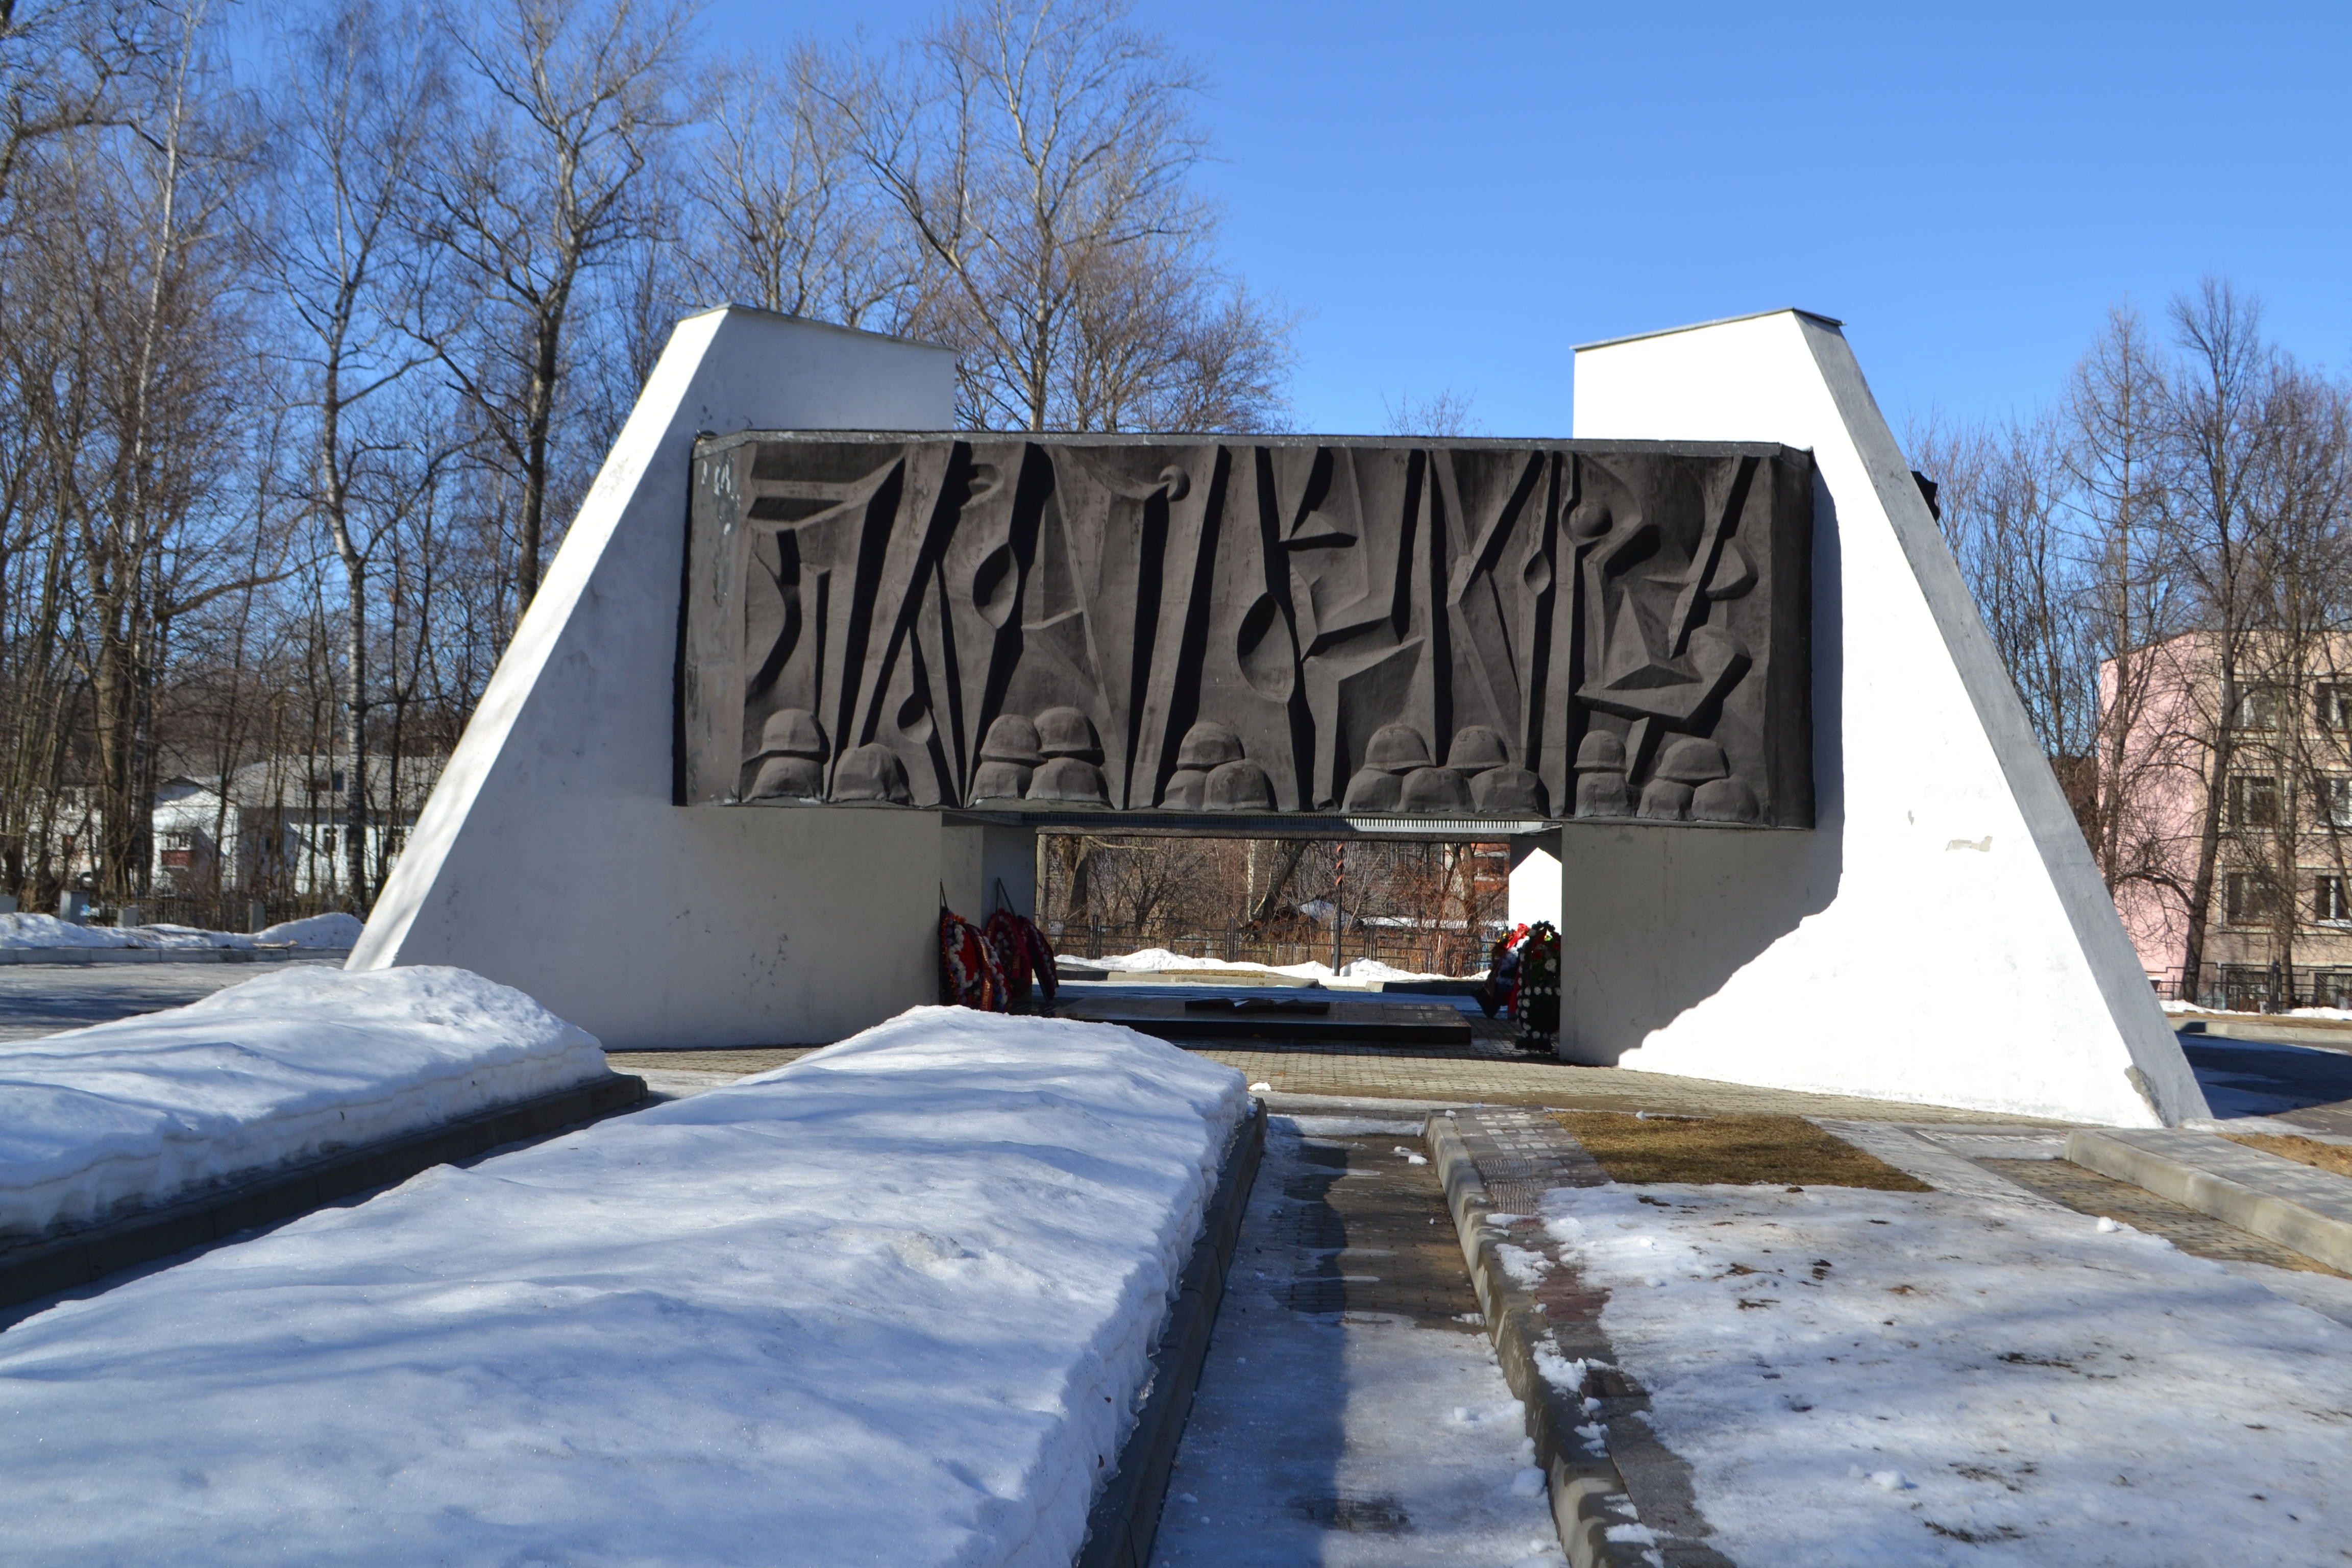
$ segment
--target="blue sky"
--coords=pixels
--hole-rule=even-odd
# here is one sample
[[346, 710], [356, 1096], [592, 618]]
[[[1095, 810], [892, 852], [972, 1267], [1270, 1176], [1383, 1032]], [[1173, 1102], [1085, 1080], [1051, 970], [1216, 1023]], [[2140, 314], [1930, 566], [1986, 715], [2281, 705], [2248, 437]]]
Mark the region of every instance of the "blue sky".
[[[2049, 397], [2115, 301], [2130, 297], [2152, 314], [2210, 270], [2261, 295], [2273, 335], [2305, 359], [2352, 364], [2352, 165], [2347, 111], [2352, 6], [2242, 4], [1855, 5], [1282, 4], [1277, 0], [1139, 0], [1136, 15], [1206, 66], [1215, 89], [1200, 109], [1222, 157], [1202, 178], [1227, 208], [1224, 252], [1236, 271], [1306, 312], [1293, 402], [1301, 429], [1379, 429], [1384, 402], [1454, 390], [1495, 435], [1566, 434], [1574, 343], [1790, 303], [1841, 318], [1889, 416], [2002, 416]], [[823, 7], [719, 0], [705, 14], [710, 40], [778, 38], [803, 30], [895, 36], [934, 7], [896, 0], [838, 0]]]

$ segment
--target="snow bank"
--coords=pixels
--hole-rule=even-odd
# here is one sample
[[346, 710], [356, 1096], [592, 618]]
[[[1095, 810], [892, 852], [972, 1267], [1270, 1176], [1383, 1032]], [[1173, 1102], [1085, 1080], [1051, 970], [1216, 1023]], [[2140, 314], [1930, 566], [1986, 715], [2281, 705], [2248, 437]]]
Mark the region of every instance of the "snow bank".
[[2174, 1563], [2335, 1563], [2352, 1531], [2352, 1331], [2160, 1239], [2070, 1212], [1925, 1194], [1660, 1185], [1559, 1190], [1544, 1200], [1549, 1228], [1609, 1295], [1601, 1320], [1625, 1369], [1650, 1391], [1655, 1432], [1695, 1468], [1697, 1500], [1723, 1553], [1744, 1566]]
[[1447, 975], [1402, 970], [1366, 957], [1346, 962], [1336, 973], [1328, 964], [1311, 961], [1297, 964], [1276, 966], [1244, 961], [1226, 961], [1211, 957], [1189, 957], [1163, 948], [1150, 948], [1131, 953], [1097, 958], [1084, 958], [1065, 954], [1072, 963], [1115, 973], [1156, 973], [1181, 971], [1226, 971], [1279, 974], [1292, 978], [1373, 980], [1454, 978]]
[[355, 946], [364, 926], [360, 918], [346, 912], [332, 912], [299, 920], [275, 924], [254, 935], [250, 941], [257, 946], [285, 945], [307, 949], [349, 950]]
[[167, 923], [123, 928], [79, 925], [46, 914], [14, 913], [0, 915], [0, 948], [125, 948], [161, 949], [222, 948], [245, 950], [270, 946], [347, 951], [356, 943], [363, 923], [350, 913], [335, 912], [274, 925], [253, 934], [213, 931]]
[[196, 1187], [416, 1131], [507, 1102], [554, 1092], [609, 1072], [596, 1040], [519, 992], [461, 970], [419, 966], [359, 973], [316, 966], [287, 967], [183, 1007], [0, 1046], [0, 1236], [28, 1233], [167, 1201]]
[[1144, 1379], [1158, 1325], [1213, 1189], [1223, 1143], [1247, 1106], [1237, 1073], [1138, 1035], [1105, 1026], [925, 1007], [782, 1069], [461, 1169], [440, 1167], [358, 1207], [331, 1211], [24, 1322], [0, 1335], [0, 1474], [7, 1475], [11, 1564], [468, 1563], [1068, 1565]]
[[134, 930], [78, 925], [51, 915], [18, 912], [0, 914], [0, 948], [132, 947], [142, 945], [136, 940]]

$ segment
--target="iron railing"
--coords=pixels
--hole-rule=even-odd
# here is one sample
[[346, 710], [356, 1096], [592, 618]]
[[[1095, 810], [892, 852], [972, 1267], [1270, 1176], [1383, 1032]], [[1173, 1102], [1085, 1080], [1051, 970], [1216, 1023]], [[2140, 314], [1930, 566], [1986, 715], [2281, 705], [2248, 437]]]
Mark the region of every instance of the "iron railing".
[[2236, 1012], [2281, 1013], [2311, 1006], [2352, 1010], [2352, 967], [2210, 963], [2201, 967], [2196, 985], [2184, 984], [2184, 972], [2177, 967], [2151, 979], [2159, 998]]

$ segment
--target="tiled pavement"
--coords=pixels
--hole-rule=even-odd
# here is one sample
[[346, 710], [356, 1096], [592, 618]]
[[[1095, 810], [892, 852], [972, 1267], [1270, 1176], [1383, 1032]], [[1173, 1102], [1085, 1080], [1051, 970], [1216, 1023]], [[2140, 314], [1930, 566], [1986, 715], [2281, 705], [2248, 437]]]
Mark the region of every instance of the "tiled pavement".
[[2112, 1218], [2169, 1241], [2181, 1251], [2215, 1259], [2259, 1263], [2290, 1270], [2322, 1273], [2336, 1272], [2308, 1257], [2139, 1187], [2060, 1160], [1983, 1160], [1978, 1162], [1994, 1173], [2079, 1213]]
[[[1984, 1112], [1775, 1089], [1613, 1068], [1574, 1067], [1518, 1052], [1509, 1045], [1506, 1026], [1474, 1017], [1474, 1041], [1467, 1047], [1378, 1047], [1270, 1041], [1192, 1047], [1282, 1094], [1348, 1099], [1697, 1113], [1769, 1113], [1837, 1117], [1863, 1121], [1979, 1122]], [[616, 1070], [763, 1071], [801, 1057], [813, 1047], [771, 1047], [741, 1050], [612, 1053]]]

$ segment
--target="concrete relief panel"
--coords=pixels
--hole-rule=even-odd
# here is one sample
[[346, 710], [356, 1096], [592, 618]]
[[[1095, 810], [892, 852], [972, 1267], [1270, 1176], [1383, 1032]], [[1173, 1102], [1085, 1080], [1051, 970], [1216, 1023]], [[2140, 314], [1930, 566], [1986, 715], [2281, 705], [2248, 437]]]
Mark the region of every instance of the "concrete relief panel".
[[1812, 473], [1808, 455], [1774, 446], [1556, 442], [747, 433], [702, 440], [696, 449], [679, 675], [678, 797], [682, 804], [859, 803], [1042, 816], [1068, 812], [1540, 820], [1582, 816], [1740, 826], [1809, 826], [1811, 821], [1807, 643]]

